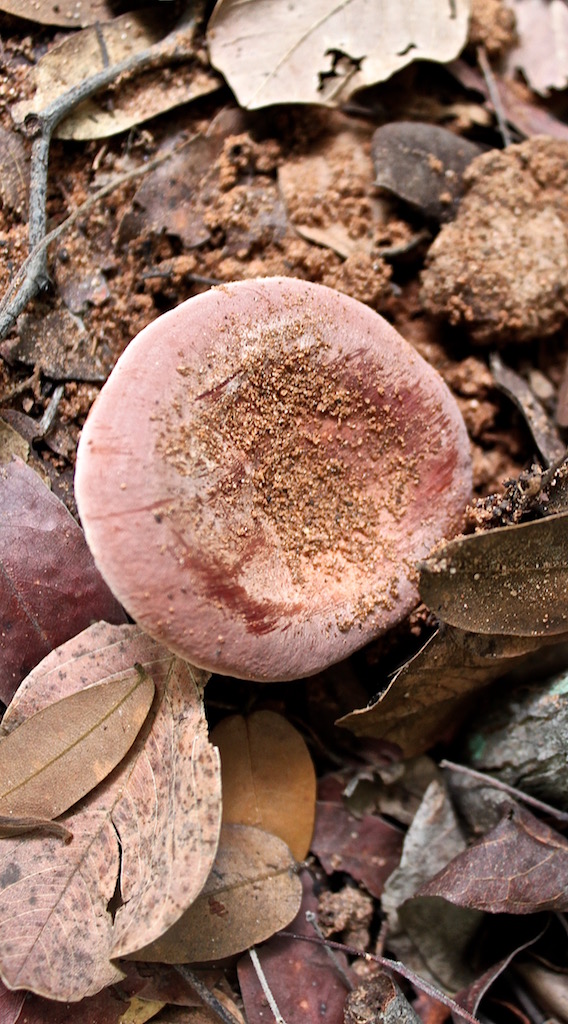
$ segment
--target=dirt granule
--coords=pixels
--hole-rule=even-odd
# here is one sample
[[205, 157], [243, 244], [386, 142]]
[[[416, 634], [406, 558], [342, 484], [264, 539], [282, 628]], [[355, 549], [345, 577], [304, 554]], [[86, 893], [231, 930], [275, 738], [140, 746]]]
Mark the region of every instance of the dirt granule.
[[516, 43], [516, 21], [514, 13], [502, 0], [472, 0], [472, 4], [468, 37], [469, 44], [475, 47], [483, 46], [490, 57], [500, 57]]
[[465, 326], [476, 342], [524, 341], [552, 334], [561, 328], [568, 318], [568, 208], [566, 204], [568, 181], [568, 142], [545, 137], [537, 137], [501, 152], [493, 150], [474, 160], [464, 175], [466, 191], [455, 220], [444, 226], [429, 251], [422, 279], [422, 301], [431, 314]]

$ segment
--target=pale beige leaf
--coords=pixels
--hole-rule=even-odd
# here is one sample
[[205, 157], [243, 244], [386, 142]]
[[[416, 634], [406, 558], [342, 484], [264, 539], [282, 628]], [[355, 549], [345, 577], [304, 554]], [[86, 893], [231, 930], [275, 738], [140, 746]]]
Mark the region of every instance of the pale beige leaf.
[[300, 907], [302, 892], [301, 881], [294, 868], [294, 861], [287, 846], [275, 836], [250, 826], [224, 824], [217, 855], [210, 875], [200, 895], [173, 928], [153, 945], [136, 954], [136, 959], [167, 963], [186, 963], [220, 959], [232, 955], [266, 939], [292, 921]]
[[211, 734], [211, 742], [218, 746], [221, 754], [223, 798], [223, 822], [255, 826], [280, 837], [287, 845], [297, 860], [302, 860], [309, 851], [314, 825], [316, 790], [315, 772], [306, 744], [296, 729], [281, 716], [268, 710], [256, 712], [248, 717], [230, 716], [219, 723]]
[[313, 103], [331, 105], [343, 103], [358, 89], [386, 79], [412, 61], [422, 59], [446, 62], [455, 58], [465, 44], [471, 0], [439, 0], [435, 4], [428, 0], [380, 0], [347, 0], [341, 3], [330, 0], [283, 3], [279, 0], [219, 0], [209, 22], [208, 37], [211, 62], [226, 78], [242, 106], [252, 109], [278, 103]]
[[[7, 733], [51, 702], [107, 677], [125, 673], [136, 663], [154, 680], [157, 692], [154, 716], [148, 719], [127, 756], [109, 778], [62, 821], [74, 836], [69, 846], [56, 837], [0, 841], [0, 974], [7, 987], [23, 987], [49, 998], [73, 1001], [94, 993], [115, 981], [119, 973], [111, 962], [118, 936], [120, 943], [154, 939], [185, 911], [205, 883], [214, 859], [220, 827], [220, 769], [217, 750], [206, 746], [206, 727], [200, 693], [207, 675], [189, 667], [135, 626], [112, 627], [100, 622], [53, 652], [22, 683], [3, 722]], [[116, 887], [119, 864], [118, 837], [122, 848], [122, 876], [119, 883], [136, 913], [136, 921], [126, 905], [114, 927], [107, 905]]]
[[154, 683], [148, 675], [132, 666], [130, 671], [108, 681], [88, 687], [45, 707], [0, 741], [0, 816], [57, 818], [103, 780], [125, 756], [141, 728], [151, 706], [154, 694]]
[[0, 10], [11, 15], [28, 19], [33, 22], [50, 25], [55, 25], [72, 29], [82, 28], [87, 25], [108, 20], [112, 17], [112, 0], [64, 0], [63, 4], [60, 0], [0, 0]]
[[516, 19], [517, 43], [507, 55], [506, 66], [511, 75], [520, 69], [534, 90], [543, 95], [547, 95], [551, 89], [564, 89], [568, 83], [568, 9], [562, 0], [509, 0], [508, 5], [513, 9]]
[[[116, 65], [159, 43], [164, 34], [164, 12], [156, 9], [122, 15], [102, 25], [85, 29], [66, 38], [52, 47], [29, 73], [30, 84], [35, 87], [34, 99], [21, 101], [12, 107], [12, 115], [18, 124], [29, 114], [39, 112], [69, 89], [104, 69], [106, 62], [101, 43], [102, 37], [109, 65]], [[133, 86], [117, 88], [111, 107], [99, 104], [97, 97], [84, 101], [57, 127], [55, 134], [61, 138], [83, 140], [111, 136], [219, 87], [218, 77], [211, 73], [194, 66], [176, 68], [175, 77], [165, 79], [163, 70], [161, 81], [140, 79]], [[185, 45], [191, 46], [191, 28]]]

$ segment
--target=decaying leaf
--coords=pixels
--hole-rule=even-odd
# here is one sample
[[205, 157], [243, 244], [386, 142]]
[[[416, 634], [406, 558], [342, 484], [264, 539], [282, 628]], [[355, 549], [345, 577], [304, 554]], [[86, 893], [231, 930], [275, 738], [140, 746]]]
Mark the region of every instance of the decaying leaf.
[[226, 78], [242, 106], [252, 109], [278, 103], [311, 103], [331, 105], [343, 103], [358, 89], [386, 79], [412, 61], [423, 58], [443, 62], [455, 58], [466, 41], [470, 3], [466, 0], [432, 4], [423, 0], [413, 0], [402, 5], [396, 0], [384, 0], [379, 14], [372, 0], [352, 0], [339, 4], [324, 0], [282, 5], [278, 0], [257, 0], [244, 4], [237, 0], [219, 0], [209, 21], [208, 36], [211, 61]]
[[[125, 759], [109, 778], [61, 821], [74, 835], [69, 846], [57, 838], [4, 839], [0, 844], [0, 974], [9, 987], [24, 987], [48, 998], [73, 1001], [92, 995], [121, 977], [111, 958], [154, 940], [179, 918], [203, 886], [216, 853], [220, 825], [220, 768], [217, 750], [208, 743], [202, 705], [202, 690], [206, 675], [181, 661], [134, 626], [111, 627], [101, 622], [51, 653], [23, 682], [3, 722], [8, 731], [49, 704], [106, 677], [125, 673], [138, 663], [154, 681], [157, 693], [153, 717], [146, 723]], [[122, 853], [119, 889], [122, 900], [114, 924], [107, 905], [117, 885], [119, 840]]]
[[369, 893], [380, 898], [386, 880], [398, 864], [401, 855], [403, 836], [402, 831], [378, 816], [369, 814], [357, 819], [341, 801], [319, 800], [316, 806], [316, 822], [311, 848], [328, 874], [339, 871], [349, 874], [356, 882], [362, 882]]
[[568, 910], [568, 840], [518, 805], [512, 805], [501, 822], [477, 843], [460, 854], [420, 889], [420, 896], [436, 896], [462, 907], [474, 908], [491, 913], [526, 914], [547, 910], [564, 911]]
[[294, 727], [282, 716], [267, 710], [261, 710], [247, 717], [231, 716], [219, 723], [211, 734], [211, 742], [219, 747], [221, 757], [223, 797], [223, 823], [251, 825], [280, 837], [287, 845], [296, 859], [300, 862], [308, 853], [314, 825], [316, 790], [315, 771], [304, 740]]
[[57, 818], [103, 780], [124, 757], [144, 723], [154, 696], [154, 685], [147, 673], [134, 667], [126, 674], [81, 690], [47, 706], [0, 740], [0, 816]]
[[389, 925], [389, 945], [400, 959], [422, 976], [455, 991], [470, 983], [475, 975], [464, 954], [480, 923], [481, 915], [475, 911], [448, 905], [439, 901], [416, 899], [424, 890], [423, 883], [464, 850], [466, 845], [457, 817], [445, 788], [440, 781], [435, 780], [429, 786], [405, 838], [400, 865], [387, 880], [381, 902]]
[[[159, 43], [168, 27], [163, 10], [155, 8], [122, 15], [95, 27], [86, 28], [54, 45], [29, 72], [30, 84], [36, 88], [33, 100], [21, 100], [12, 107], [12, 114], [17, 124], [23, 122], [27, 115], [38, 113], [68, 90], [110, 65], [116, 65]], [[162, 74], [161, 81], [140, 79], [133, 87], [117, 89], [111, 106], [99, 103], [96, 97], [82, 102], [57, 128], [55, 134], [60, 138], [83, 140], [111, 136], [192, 99], [219, 88], [219, 80], [214, 73], [196, 66], [177, 69], [173, 79]], [[188, 29], [186, 43], [188, 56], [192, 43], [193, 25]]]
[[422, 1024], [421, 1019], [394, 980], [385, 972], [380, 972], [360, 981], [356, 988], [348, 994], [345, 1009], [345, 1024]]
[[451, 541], [435, 550], [421, 566], [420, 591], [423, 600], [443, 620], [459, 628], [477, 631], [484, 634], [504, 634], [522, 636], [544, 636], [568, 632], [568, 513], [560, 513], [537, 521], [501, 528]]
[[91, 24], [102, 23], [112, 18], [112, 0], [68, 0], [64, 4], [57, 0], [0, 0], [0, 10], [17, 17], [22, 17], [41, 24], [54, 25], [75, 29]]
[[151, 946], [136, 952], [136, 959], [168, 963], [186, 963], [223, 959], [263, 941], [288, 924], [297, 914], [301, 902], [302, 888], [290, 850], [281, 839], [257, 828], [244, 825], [223, 825], [218, 851], [211, 872], [199, 896], [174, 926]]
[[422, 211], [428, 217], [438, 221], [446, 221], [452, 217], [463, 190], [463, 172], [470, 162], [483, 151], [480, 146], [432, 123], [397, 121], [381, 125], [374, 133], [372, 141], [372, 155], [375, 171], [375, 184], [386, 189]]
[[16, 460], [0, 468], [0, 567], [0, 699], [9, 702], [19, 682], [51, 650], [99, 618], [111, 622], [125, 622], [125, 614], [98, 572], [79, 526], [62, 503], [48, 489], [37, 474], [22, 462]]
[[360, 736], [385, 739], [399, 746], [406, 758], [426, 751], [449, 731], [454, 731], [469, 710], [467, 697], [500, 676], [505, 675], [518, 660], [541, 645], [540, 641], [525, 637], [485, 636], [443, 625], [426, 643], [419, 652], [399, 669], [384, 691], [374, 703], [341, 718], [338, 723]]

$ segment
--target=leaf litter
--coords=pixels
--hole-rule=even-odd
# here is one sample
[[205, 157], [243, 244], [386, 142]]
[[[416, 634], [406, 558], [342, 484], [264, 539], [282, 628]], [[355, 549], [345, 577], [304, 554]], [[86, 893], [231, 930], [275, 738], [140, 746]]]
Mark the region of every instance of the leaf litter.
[[[184, 292], [201, 286], [195, 280], [200, 274], [205, 278], [226, 278], [266, 273], [267, 268], [281, 272], [282, 261], [294, 275], [325, 281], [354, 294], [359, 288], [358, 297], [387, 312], [395, 322], [402, 317], [418, 347], [426, 347], [429, 359], [451, 378], [458, 389], [477, 448], [476, 480], [479, 493], [481, 479], [487, 484], [506, 472], [511, 474], [510, 466], [518, 468], [535, 454], [526, 431], [509, 428], [504, 432], [494, 417], [487, 415], [487, 403], [476, 411], [474, 403], [481, 397], [479, 365], [483, 367], [483, 357], [466, 361], [454, 370], [450, 353], [452, 340], [444, 339], [443, 353], [439, 342], [441, 336], [432, 330], [432, 320], [427, 318], [413, 296], [416, 269], [422, 262], [429, 239], [420, 229], [422, 217], [429, 215], [423, 198], [412, 214], [399, 205], [395, 217], [393, 201], [381, 197], [379, 218], [384, 218], [384, 223], [377, 222], [373, 231], [373, 262], [368, 254], [357, 251], [361, 240], [368, 245], [369, 238], [333, 235], [333, 216], [340, 222], [347, 208], [347, 199], [362, 200], [373, 196], [372, 181], [362, 177], [357, 186], [361, 193], [348, 192], [354, 176], [346, 164], [343, 182], [339, 176], [332, 188], [325, 190], [320, 210], [315, 209], [320, 201], [317, 192], [310, 198], [315, 218], [320, 212], [328, 215], [323, 234], [318, 238], [305, 232], [304, 238], [295, 234], [280, 202], [277, 223], [274, 217], [270, 231], [261, 226], [267, 210], [276, 211], [274, 196], [276, 192], [275, 176], [288, 160], [290, 164], [297, 160], [300, 171], [296, 181], [302, 184], [302, 168], [309, 165], [309, 160], [303, 164], [301, 155], [314, 155], [318, 136], [317, 118], [312, 108], [302, 122], [299, 115], [290, 115], [283, 107], [276, 115], [279, 133], [277, 146], [267, 131], [266, 122], [243, 120], [238, 126], [237, 139], [228, 140], [225, 146], [222, 127], [218, 138], [219, 146], [211, 148], [213, 166], [209, 186], [214, 200], [207, 202], [206, 187], [199, 196], [202, 207], [197, 211], [196, 232], [192, 239], [192, 226], [186, 232], [187, 216], [177, 210], [159, 210], [161, 203], [167, 205], [167, 175], [151, 198], [152, 206], [146, 218], [131, 219], [131, 234], [127, 239], [123, 232], [123, 244], [118, 260], [122, 264], [119, 271], [116, 263], [107, 273], [108, 293], [99, 306], [90, 300], [83, 302], [80, 314], [95, 329], [88, 344], [97, 349], [97, 341], [105, 330], [100, 326], [108, 322], [109, 307], [113, 308], [113, 345], [120, 345], [121, 331], [124, 341], [137, 317], [143, 322], [151, 318], [154, 308], [171, 304], [185, 296]], [[407, 661], [410, 635], [416, 649], [416, 637], [422, 641], [434, 618], [422, 610], [414, 614], [407, 633], [387, 639], [373, 650], [363, 652], [357, 673], [340, 666], [335, 672], [336, 681], [343, 678], [343, 709], [364, 704], [367, 694], [359, 696], [362, 678], [368, 684], [368, 693], [379, 694], [372, 706], [352, 714], [359, 727], [353, 734], [338, 732], [326, 750], [321, 737], [332, 735], [319, 727], [330, 716], [334, 700], [327, 688], [332, 683], [329, 675], [322, 682], [309, 684], [321, 695], [321, 714], [319, 710], [313, 715], [313, 735], [309, 739], [319, 772], [322, 762], [335, 758], [343, 763], [344, 781], [348, 781], [351, 772], [352, 787], [342, 798], [339, 794], [326, 801], [333, 804], [330, 829], [334, 821], [344, 821], [344, 810], [351, 816], [345, 818], [355, 836], [338, 834], [337, 850], [332, 849], [333, 837], [320, 849], [320, 856], [330, 874], [325, 878], [315, 850], [317, 839], [312, 844], [312, 881], [333, 899], [320, 900], [320, 917], [328, 927], [342, 929], [341, 934], [346, 938], [355, 927], [355, 900], [351, 894], [360, 894], [362, 911], [372, 899], [364, 890], [374, 884], [367, 873], [361, 873], [362, 850], [350, 848], [349, 839], [356, 848], [362, 823], [366, 818], [374, 817], [373, 827], [379, 837], [387, 827], [401, 835], [400, 826], [411, 825], [416, 820], [417, 827], [425, 816], [425, 808], [432, 807], [432, 794], [418, 813], [416, 810], [433, 769], [432, 762], [422, 776], [421, 787], [411, 782], [410, 762], [397, 760], [400, 756], [399, 748], [406, 755], [429, 748], [434, 742], [446, 747], [450, 739], [459, 730], [460, 718], [469, 726], [470, 707], [483, 702], [484, 707], [491, 708], [491, 691], [477, 695], [476, 686], [486, 687], [492, 680], [516, 668], [517, 673], [534, 671], [535, 660], [529, 661], [530, 652], [536, 650], [538, 659], [545, 661], [542, 646], [545, 636], [509, 636], [475, 632], [477, 625], [468, 619], [464, 629], [443, 625], [428, 646], [419, 652], [414, 661]], [[463, 937], [459, 929], [455, 933], [455, 949], [449, 949], [454, 939], [453, 930], [448, 930], [446, 911], [440, 908], [451, 902], [437, 895], [411, 893], [398, 910], [408, 936], [417, 937], [421, 960], [426, 975], [435, 967], [434, 974], [441, 969], [434, 955], [442, 950], [442, 973], [454, 985], [458, 984], [460, 972], [468, 971], [473, 980], [459, 997], [464, 1006], [472, 1007], [471, 992], [485, 992], [485, 986], [500, 975], [504, 964], [517, 954], [511, 954], [509, 908], [505, 899], [496, 913], [490, 912], [493, 943], [491, 953], [483, 949], [484, 937], [475, 935], [471, 955], [469, 950], [461, 955], [460, 937]], [[491, 136], [492, 102], [483, 98], [483, 89], [479, 89], [480, 76], [477, 76], [476, 96], [460, 94], [452, 106], [434, 99], [429, 85], [425, 89], [420, 64], [412, 69], [413, 78], [398, 78], [378, 96], [378, 106], [373, 108], [372, 125], [385, 119], [396, 124], [395, 118], [408, 123], [413, 121], [438, 121], [441, 124], [450, 124], [458, 141], [465, 138], [495, 147], [495, 138]], [[530, 470], [505, 492], [474, 508], [468, 527], [481, 525], [496, 533], [507, 523], [526, 525], [526, 520], [549, 512], [566, 512], [565, 485], [562, 469], [554, 469], [555, 476], [542, 471], [539, 483], [539, 467]], [[297, 997], [286, 1007], [287, 1024], [306, 1017], [307, 996], [316, 998], [310, 1002], [309, 1019], [321, 1019], [321, 1003], [318, 1003], [324, 961], [319, 966], [318, 972], [297, 986], [293, 980], [299, 973], [308, 949], [317, 948], [282, 939], [270, 940], [278, 943], [289, 942], [287, 958], [283, 959], [271, 975], [271, 985], [279, 989], [279, 1000], [285, 1000], [287, 991]], [[64, 1002], [47, 1004], [39, 995], [26, 998], [26, 1018], [54, 1022], [60, 1019], [80, 1020], [83, 1013], [101, 1023], [118, 1019], [114, 990], [106, 987], [99, 994], [79, 1002], [71, 1010]], [[545, 125], [547, 131], [562, 133], [563, 124], [550, 113], [549, 108], [535, 108], [529, 90], [519, 88], [519, 84], [498, 77], [499, 91], [510, 120], [521, 117], [522, 125]], [[332, 102], [347, 94], [357, 74], [352, 61], [340, 55], [329, 55], [329, 76], [323, 78], [326, 101]], [[544, 389], [540, 395], [544, 402], [544, 421], [552, 422], [559, 376], [551, 348], [539, 343], [539, 371]], [[146, 874], [137, 865], [128, 866], [124, 851], [124, 890], [129, 893], [134, 913], [142, 906], [142, 921], [145, 919], [144, 905], [151, 906], [154, 896], [145, 889], [154, 868]], [[261, 707], [297, 716], [298, 704], [289, 696], [285, 700], [269, 687], [262, 697], [245, 694], [244, 703], [229, 698], [230, 710], [248, 710], [259, 702]], [[121, 166], [120, 144], [90, 152], [93, 161], [88, 187], [96, 186], [100, 172], [108, 181], [115, 166]], [[374, 1007], [377, 1013], [386, 1009], [387, 1005], [400, 1005], [397, 991], [390, 982], [383, 993], [374, 997], [381, 987], [369, 983], [368, 991], [353, 1000], [353, 1007]], [[154, 1013], [158, 1005], [162, 1005], [162, 996], [148, 993], [137, 1004], [136, 985], [128, 990], [124, 978], [120, 989], [124, 1000], [132, 999], [131, 1015]], [[101, 977], [108, 968], [110, 946], [106, 936], [106, 907], [100, 917], [94, 916], [93, 934], [96, 935], [95, 948], [100, 951]], [[129, 307], [121, 320], [117, 315], [119, 301], [116, 282], [122, 280], [122, 270], [137, 267], [134, 287], [129, 290]], [[119, 906], [113, 902], [117, 931], [121, 912], [126, 937], [118, 935], [119, 946], [112, 946], [112, 952], [129, 948], [127, 940], [136, 945], [136, 926], [127, 920], [129, 903]], [[479, 847], [469, 846], [472, 837], [490, 831], [489, 817], [460, 821], [466, 846], [458, 858]], [[151, 153], [154, 141], [149, 134], [131, 135], [126, 158], [131, 164]], [[30, 348], [29, 365], [40, 367], [47, 376], [65, 375], [65, 363], [71, 365], [71, 353], [64, 351], [59, 363], [53, 360], [41, 363], [36, 351]], [[374, 250], [394, 248], [394, 254], [388, 254], [389, 270], [393, 268], [392, 283], [379, 287]], [[26, 841], [30, 850], [45, 849], [44, 843], [54, 844], [50, 848], [71, 851], [75, 844], [75, 835], [67, 849], [60, 838], [33, 833]], [[81, 813], [98, 806], [97, 799], [111, 787], [124, 768], [121, 763], [101, 787], [97, 797], [97, 789], [80, 804]], [[195, 130], [207, 131], [207, 118], [201, 120], [190, 113], [187, 119], [182, 111], [176, 115], [180, 122], [192, 126], [185, 136], [187, 139]], [[522, 837], [517, 845], [533, 866], [538, 865], [539, 851]], [[62, 189], [66, 189], [70, 204], [83, 201], [70, 177], [62, 176]], [[431, 843], [443, 847], [444, 818], [432, 822]], [[529, 367], [534, 353], [529, 349], [520, 373], [536, 380], [536, 367]], [[145, 847], [142, 837], [137, 833], [132, 844], [124, 822], [125, 850]], [[142, 91], [143, 99], [135, 102], [135, 119], [142, 122], [149, 93]], [[434, 152], [424, 152], [424, 168], [439, 174]], [[550, 739], [537, 735], [532, 741], [534, 751], [550, 749]], [[254, 931], [247, 934], [237, 926], [231, 938], [239, 942], [252, 941]], [[502, 845], [512, 866], [517, 852], [514, 840]], [[109, 885], [114, 870], [116, 879], [116, 862], [110, 853], [111, 871], [100, 880], [103, 889]], [[294, 125], [294, 153], [287, 155], [286, 132]], [[427, 1012], [426, 994], [412, 1005], [423, 1017]], [[339, 1022], [343, 1018], [344, 991], [340, 991], [335, 1011]], [[47, 704], [65, 698], [56, 685], [46, 698]], [[359, 929], [360, 941], [369, 949], [369, 923]], [[256, 1003], [260, 1021], [268, 1014], [262, 993]], [[519, 366], [519, 358], [512, 348], [504, 354], [507, 363]], [[330, 219], [327, 208], [335, 191], [340, 196]], [[36, 387], [34, 415], [41, 416], [40, 391]], [[153, 732], [147, 733], [149, 723], [143, 726], [141, 737], [135, 743], [147, 742]], [[63, 205], [53, 193], [51, 200], [53, 210], [63, 212]], [[20, 714], [16, 704], [9, 717], [15, 729]], [[118, 204], [119, 215], [128, 214], [128, 197]], [[164, 835], [168, 834], [164, 816], [154, 818]], [[472, 46], [485, 45], [481, 23], [481, 36], [471, 37]], [[23, 209], [21, 190], [11, 188], [16, 203]], [[64, 274], [55, 272], [56, 287], [64, 290]], [[5, 371], [11, 380], [19, 370], [16, 361]], [[466, 56], [471, 82], [475, 77], [470, 51]], [[381, 932], [381, 942], [396, 944], [397, 938]], [[111, 95], [121, 103], [124, 88], [119, 86]], [[106, 366], [110, 359], [107, 339], [102, 346]], [[14, 840], [2, 840], [0, 851], [11, 849]], [[489, 395], [494, 410], [503, 405], [494, 394]], [[207, 145], [204, 145], [201, 162], [207, 172]], [[234, 694], [237, 683], [230, 681], [225, 692]], [[368, 165], [367, 131], [362, 151]], [[486, 1001], [485, 1012], [491, 1017], [495, 1008]], [[109, 231], [102, 217], [96, 230]], [[428, 950], [428, 928], [431, 927], [434, 938]], [[183, 1019], [173, 1011], [162, 1019]], [[144, 266], [142, 272], [138, 262], [139, 255], [144, 251]], [[392, 681], [392, 671], [403, 662], [396, 679]], [[353, 917], [350, 925], [347, 909], [351, 900]], [[331, 143], [322, 147], [323, 153], [332, 154]], [[541, 950], [547, 945], [545, 936], [537, 941]], [[511, 682], [496, 685], [497, 694], [502, 687], [509, 689]], [[456, 742], [463, 743], [468, 733], [462, 731]], [[354, 243], [355, 252], [348, 254], [345, 246]], [[131, 968], [122, 960], [119, 970], [123, 972]], [[228, 108], [229, 121], [236, 113], [234, 106]], [[161, 126], [153, 125], [161, 144]], [[411, 307], [407, 317], [402, 313], [405, 303]], [[505, 455], [501, 444], [504, 435], [508, 446]], [[435, 80], [433, 65], [429, 69], [430, 82]], [[509, 928], [509, 939], [502, 941], [502, 933]], [[527, 915], [535, 935], [532, 911]], [[3, 199], [6, 208], [10, 209], [10, 195]], [[479, 17], [471, 23], [479, 33]], [[120, 671], [133, 673], [132, 663]], [[550, 861], [560, 865], [558, 852]], [[340, 190], [345, 189], [345, 202], [342, 206]], [[71, 246], [71, 266], [77, 251]], [[350, 672], [357, 684], [350, 689]], [[397, 793], [395, 779], [404, 783]], [[388, 100], [383, 118], [381, 102]], [[231, 861], [231, 843], [227, 847], [227, 858]], [[229, 1007], [235, 1007], [234, 998], [227, 999]], [[549, 834], [546, 841], [550, 847], [555, 847]], [[252, 215], [255, 203], [258, 214], [256, 221]], [[520, 494], [526, 485], [532, 494]], [[249, 1020], [253, 1014], [252, 1008], [246, 1007]], [[278, 927], [278, 922], [272, 917], [270, 926]], [[542, 697], [546, 700], [547, 686], [543, 686]], [[266, 913], [263, 903], [257, 917]], [[113, 110], [101, 110], [112, 118]], [[285, 968], [287, 963], [293, 972], [288, 975]], [[145, 277], [150, 261], [151, 276]], [[416, 237], [416, 247], [407, 245]], [[86, 934], [83, 940], [83, 948], [88, 946]], [[173, 993], [165, 987], [165, 998]], [[72, 366], [71, 375], [81, 372]], [[547, 725], [546, 716], [542, 720], [543, 730]], [[76, 811], [63, 816], [67, 821]], [[80, 826], [77, 843], [82, 843]], [[400, 1012], [413, 1013], [407, 1006]], [[263, 203], [257, 202], [262, 189]], [[94, 680], [88, 680], [87, 686], [96, 685]], [[391, 246], [392, 239], [403, 244]], [[455, 797], [456, 789], [452, 782], [451, 791]], [[260, 859], [256, 870], [263, 871]], [[183, 92], [183, 82], [175, 83]], [[265, 963], [265, 952], [261, 951], [261, 960]], [[389, 814], [386, 822], [379, 815]], [[493, 945], [500, 946], [493, 955]], [[499, 797], [502, 817], [502, 795]], [[440, 857], [451, 857], [450, 851]], [[500, 44], [504, 50], [510, 43]], [[27, 413], [34, 407], [28, 403]], [[394, 682], [385, 690], [385, 683]], [[327, 250], [317, 247], [331, 245]], [[482, 932], [486, 920], [482, 917]], [[211, 1021], [211, 1011], [205, 1011]], [[48, 4], [38, 5], [47, 10]], [[490, 579], [491, 567], [486, 568]], [[495, 615], [499, 609], [490, 608]], [[69, 254], [61, 262], [62, 268]], [[526, 416], [527, 404], [522, 411]], [[55, 148], [54, 158], [59, 159]], [[417, 844], [420, 858], [420, 841]], [[264, 857], [268, 847], [264, 845]], [[361, 853], [358, 863], [356, 854]]]

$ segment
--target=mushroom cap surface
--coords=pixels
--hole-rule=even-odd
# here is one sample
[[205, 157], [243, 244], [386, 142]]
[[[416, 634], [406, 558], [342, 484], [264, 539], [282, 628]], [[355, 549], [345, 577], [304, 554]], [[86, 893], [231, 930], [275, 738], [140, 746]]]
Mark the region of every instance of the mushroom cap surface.
[[383, 318], [359, 302], [323, 286], [286, 278], [267, 278], [226, 284], [190, 299], [147, 326], [125, 350], [91, 410], [78, 449], [75, 496], [87, 538], [100, 572], [130, 614], [147, 632], [196, 665], [223, 674], [254, 680], [286, 680], [311, 675], [342, 659], [403, 618], [418, 601], [416, 565], [442, 537], [456, 531], [471, 491], [470, 447], [460, 411], [442, 379]]

